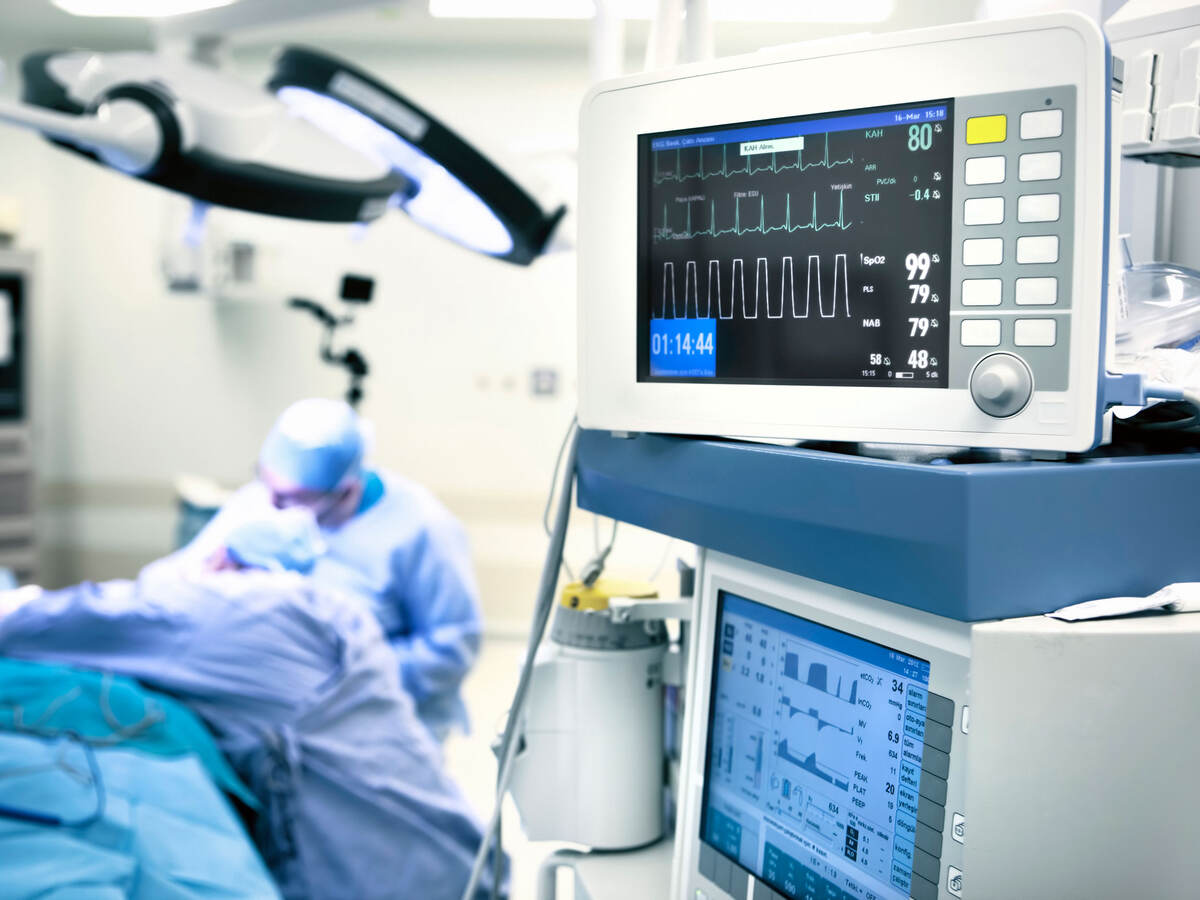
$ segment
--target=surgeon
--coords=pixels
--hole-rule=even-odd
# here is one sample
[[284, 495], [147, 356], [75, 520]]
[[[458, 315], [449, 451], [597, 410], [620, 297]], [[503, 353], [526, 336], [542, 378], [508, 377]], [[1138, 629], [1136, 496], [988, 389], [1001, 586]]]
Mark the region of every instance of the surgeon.
[[427, 489], [393, 473], [365, 467], [362, 424], [347, 403], [325, 399], [305, 399], [284, 410], [260, 449], [257, 480], [239, 489], [195, 540], [171, 560], [207, 560], [236, 526], [272, 508], [307, 507], [319, 522], [326, 549], [310, 576], [322, 586], [360, 595], [368, 599], [398, 659], [401, 681], [415, 701], [419, 717], [440, 742], [456, 726], [468, 726], [459, 686], [477, 656], [481, 634], [481, 616], [467, 538], [461, 525]]

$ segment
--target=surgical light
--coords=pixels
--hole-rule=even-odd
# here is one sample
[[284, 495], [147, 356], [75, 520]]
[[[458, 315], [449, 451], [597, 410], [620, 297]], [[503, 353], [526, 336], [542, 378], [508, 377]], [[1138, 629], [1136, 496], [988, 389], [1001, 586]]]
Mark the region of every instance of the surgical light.
[[410, 189], [396, 196], [395, 203], [421, 225], [467, 248], [514, 263], [528, 264], [541, 253], [564, 211], [561, 207], [547, 215], [533, 198], [494, 163], [421, 108], [371, 76], [335, 58], [310, 49], [290, 47], [279, 57], [269, 86], [297, 117], [317, 126], [346, 143], [383, 160], [409, 183]]
[[386, 163], [295, 116], [269, 92], [186, 60], [143, 52], [103, 53], [79, 51], [35, 54], [23, 60], [23, 104], [0, 100], [0, 120], [35, 129], [57, 144], [127, 174], [189, 196], [201, 202], [271, 215], [329, 222], [369, 221], [385, 213], [393, 196], [411, 194], [413, 185]]
[[91, 17], [136, 17], [159, 18], [192, 13], [231, 5], [237, 0], [52, 0], [53, 5], [72, 15]]

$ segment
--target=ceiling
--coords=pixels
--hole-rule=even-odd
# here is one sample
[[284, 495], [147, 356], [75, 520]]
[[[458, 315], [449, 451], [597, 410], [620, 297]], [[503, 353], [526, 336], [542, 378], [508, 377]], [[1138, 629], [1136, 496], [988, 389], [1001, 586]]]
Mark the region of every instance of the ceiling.
[[[381, 3], [376, 0], [243, 0], [225, 9], [164, 21], [157, 27], [146, 20], [83, 18], [61, 12], [47, 0], [0, 0], [0, 54], [12, 56], [36, 49], [59, 47], [87, 47], [97, 49], [142, 48], [151, 46], [159, 32], [226, 33], [233, 45], [247, 49], [293, 41], [339, 47], [366, 45], [427, 50], [489, 48], [498, 51], [532, 48], [545, 52], [581, 52], [588, 46], [589, 26], [585, 20], [484, 20], [432, 18], [421, 0]], [[743, 23], [718, 23], [716, 48], [721, 55], [755, 49], [764, 45], [818, 38], [853, 30], [862, 30], [862, 26]], [[875, 30], [915, 27], [973, 18], [977, 0], [901, 0], [891, 20], [874, 26]], [[630, 22], [626, 32], [631, 45], [644, 42], [648, 26], [646, 22]]]

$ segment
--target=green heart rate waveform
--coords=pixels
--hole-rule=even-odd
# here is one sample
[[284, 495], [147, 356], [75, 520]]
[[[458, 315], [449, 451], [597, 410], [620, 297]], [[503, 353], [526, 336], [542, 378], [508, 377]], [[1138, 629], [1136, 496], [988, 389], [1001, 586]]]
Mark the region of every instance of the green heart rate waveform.
[[817, 193], [813, 192], [809, 219], [802, 222], [793, 222], [789, 192], [786, 196], [784, 218], [780, 224], [768, 225], [766, 221], [765, 194], [759, 194], [759, 216], [756, 224], [743, 224], [740, 208], [740, 198], [735, 198], [735, 208], [732, 222], [729, 227], [718, 227], [715, 200], [711, 201], [707, 228], [693, 230], [692, 217], [692, 202], [687, 203], [686, 220], [684, 230], [677, 230], [670, 224], [669, 205], [663, 204], [662, 225], [653, 230], [653, 241], [686, 240], [699, 236], [717, 237], [729, 234], [740, 236], [751, 233], [764, 235], [776, 232], [792, 233], [805, 230], [819, 231], [829, 228], [834, 228], [844, 231], [850, 229], [853, 223], [846, 221], [844, 206], [844, 188], [838, 188], [838, 211], [836, 219], [823, 222], [818, 215]]
[[[722, 163], [719, 169], [708, 171], [703, 167], [704, 149], [700, 149], [700, 162], [696, 172], [682, 173], [682, 149], [675, 149], [676, 164], [673, 172], [660, 173], [657, 169], [658, 158], [664, 150], [654, 154], [656, 167], [653, 177], [654, 184], [659, 185], [668, 182], [683, 182], [689, 180], [703, 181], [716, 177], [726, 178], [741, 174], [752, 175], [761, 172], [778, 173], [791, 170], [802, 172], [815, 167], [831, 168], [854, 164], [853, 154], [843, 159], [830, 160], [829, 135], [825, 134], [824, 157], [814, 161], [804, 162], [802, 149], [795, 152], [795, 162], [780, 163], [778, 156], [790, 157], [790, 152], [785, 154], [770, 153], [771, 161], [768, 165], [753, 165], [754, 155], [747, 155], [745, 165], [735, 169], [728, 169], [728, 144], [722, 146]], [[755, 154], [762, 157], [767, 154]]]

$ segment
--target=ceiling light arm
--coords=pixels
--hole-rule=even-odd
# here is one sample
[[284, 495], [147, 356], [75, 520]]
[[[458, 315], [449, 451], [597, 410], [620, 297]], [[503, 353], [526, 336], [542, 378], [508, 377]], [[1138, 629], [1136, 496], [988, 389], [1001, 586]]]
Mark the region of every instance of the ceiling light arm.
[[153, 168], [161, 159], [165, 142], [162, 125], [153, 111], [138, 100], [123, 97], [108, 101], [98, 107], [95, 114], [73, 115], [0, 99], [0, 121], [34, 130], [52, 139], [69, 142], [94, 153], [113, 166], [131, 174], [141, 174]]
[[644, 67], [648, 72], [671, 66], [678, 63], [683, 36], [683, 25], [685, 0], [657, 0], [655, 13], [651, 23], [646, 47]]
[[697, 62], [711, 60], [715, 55], [715, 35], [709, 0], [686, 0], [686, 10], [683, 54], [685, 62]]

